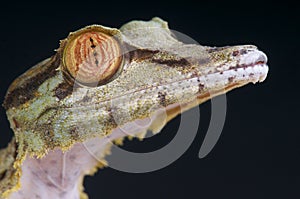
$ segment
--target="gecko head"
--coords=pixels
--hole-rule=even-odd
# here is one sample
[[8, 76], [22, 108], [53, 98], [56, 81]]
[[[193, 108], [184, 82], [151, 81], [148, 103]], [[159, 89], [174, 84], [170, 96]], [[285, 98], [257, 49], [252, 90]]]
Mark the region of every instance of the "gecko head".
[[124, 25], [119, 30], [96, 25], [87, 27], [69, 35], [67, 39], [62, 41], [56, 55], [38, 64], [14, 81], [7, 93], [4, 104], [10, 123], [17, 136], [22, 136], [32, 151], [48, 150], [57, 147], [68, 147], [77, 142], [82, 142], [96, 136], [109, 134], [118, 127], [148, 118], [162, 110], [166, 110], [166, 117], [157, 119], [147, 125], [151, 130], [158, 131], [171, 119], [183, 111], [178, 108], [180, 106], [187, 110], [215, 96], [252, 82], [263, 81], [267, 74], [268, 68], [266, 64], [267, 59], [264, 53], [249, 45], [218, 48], [207, 47], [196, 44], [185, 44], [177, 40], [173, 35], [166, 22], [158, 18], [154, 18], [150, 21], [133, 21]]

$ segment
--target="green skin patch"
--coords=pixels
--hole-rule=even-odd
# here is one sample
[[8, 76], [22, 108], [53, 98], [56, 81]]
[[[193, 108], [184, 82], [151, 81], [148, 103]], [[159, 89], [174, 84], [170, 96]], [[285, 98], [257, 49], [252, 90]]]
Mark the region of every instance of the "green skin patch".
[[[15, 135], [8, 147], [0, 151], [0, 192], [3, 198], [71, 198], [88, 198], [83, 192], [82, 182], [85, 175], [94, 173], [97, 169], [106, 165], [104, 158], [109, 152], [111, 141], [121, 145], [123, 138], [129, 135], [116, 133], [118, 128], [136, 121], [146, 119], [157, 114], [158, 110], [165, 109], [167, 114], [163, 121], [160, 116], [145, 128], [130, 132], [131, 136], [139, 136], [142, 140], [145, 130], [151, 130], [156, 133], [170, 120], [183, 111], [187, 110], [215, 96], [244, 85], [263, 81], [266, 77], [268, 71], [266, 56], [254, 46], [249, 45], [218, 48], [214, 47], [207, 47], [195, 44], [184, 44], [173, 37], [166, 22], [158, 18], [154, 18], [150, 21], [132, 21], [117, 29], [96, 25], [89, 26], [72, 33], [62, 41], [56, 54], [33, 67], [14, 81], [8, 90], [4, 103], [8, 118]], [[83, 144], [90, 147], [97, 156], [98, 161], [87, 151], [83, 149]], [[112, 139], [108, 141], [105, 139], [108, 135]], [[86, 35], [92, 35], [89, 40]], [[179, 104], [183, 109], [179, 110]]]

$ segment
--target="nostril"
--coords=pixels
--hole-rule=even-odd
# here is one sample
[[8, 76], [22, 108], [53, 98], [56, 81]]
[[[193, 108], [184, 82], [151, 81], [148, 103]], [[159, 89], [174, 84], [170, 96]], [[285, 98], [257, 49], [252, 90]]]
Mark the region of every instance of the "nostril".
[[264, 53], [260, 52], [260, 54], [257, 59], [256, 62], [259, 63], [266, 63], [267, 61], [267, 57]]
[[248, 50], [246, 49], [242, 49], [240, 50], [236, 50], [232, 52], [232, 56], [234, 56], [235, 58], [235, 56], [247, 54]]
[[234, 50], [236, 51], [233, 51], [232, 55], [235, 56], [239, 55], [239, 51], [238, 50]]
[[245, 49], [241, 49], [240, 52], [241, 55], [243, 55], [247, 53], [248, 51]]
[[267, 56], [262, 52], [258, 50], [253, 50], [255, 51], [247, 52], [247, 54], [240, 57], [240, 59], [239, 63], [242, 65], [260, 64], [263, 64], [267, 62]]

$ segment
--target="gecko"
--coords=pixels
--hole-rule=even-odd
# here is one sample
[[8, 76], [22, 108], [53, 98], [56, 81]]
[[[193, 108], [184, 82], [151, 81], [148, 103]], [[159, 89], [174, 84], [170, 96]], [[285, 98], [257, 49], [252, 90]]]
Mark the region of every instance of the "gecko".
[[[240, 45], [220, 47], [212, 47], [195, 44], [187, 44], [179, 41], [169, 28], [167, 22], [156, 17], [149, 21], [134, 20], [125, 24], [119, 29], [106, 27], [101, 25], [91, 25], [70, 33], [67, 38], [60, 41], [60, 45], [53, 56], [39, 63], [31, 68], [13, 82], [8, 90], [3, 104], [11, 127], [15, 135], [5, 149], [0, 150], [0, 198], [18, 199], [23, 198], [89, 198], [84, 192], [83, 181], [85, 175], [92, 175], [100, 168], [107, 166], [105, 156], [110, 153], [110, 149], [113, 144], [121, 145], [124, 138], [129, 137], [138, 137], [142, 140], [147, 130], [157, 133], [172, 119], [183, 112], [192, 108], [216, 96], [247, 84], [261, 82], [266, 79], [268, 71], [267, 56], [254, 45]], [[150, 123], [142, 127], [134, 127], [133, 123], [146, 121], [149, 117], [153, 118]], [[159, 110], [164, 110], [165, 117], [161, 117]]]

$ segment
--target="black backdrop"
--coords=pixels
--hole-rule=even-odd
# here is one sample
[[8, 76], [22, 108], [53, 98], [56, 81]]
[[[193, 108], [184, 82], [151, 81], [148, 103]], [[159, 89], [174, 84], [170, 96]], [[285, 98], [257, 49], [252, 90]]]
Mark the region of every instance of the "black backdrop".
[[[198, 152], [206, 131], [210, 116], [210, 102], [200, 105], [201, 119], [198, 135], [189, 150], [177, 161], [164, 169], [154, 172], [142, 174], [131, 174], [121, 172], [108, 168], [97, 173], [95, 177], [86, 179], [85, 183], [91, 198], [184, 198], [299, 198], [300, 194], [300, 140], [298, 124], [299, 116], [298, 96], [299, 86], [297, 79], [299, 72], [299, 40], [300, 8], [293, 3], [287, 1], [278, 3], [258, 1], [219, 2], [213, 1], [199, 2], [180, 2], [156, 3], [148, 1], [132, 2], [86, 2], [65, 4], [43, 1], [39, 4], [14, 2], [1, 5], [0, 47], [1, 55], [0, 94], [2, 102], [9, 85], [15, 78], [37, 62], [52, 55], [54, 49], [58, 47], [59, 39], [63, 39], [71, 31], [87, 25], [96, 23], [113, 27], [119, 27], [124, 23], [134, 19], [142, 19], [149, 20], [156, 15], [168, 21], [170, 28], [186, 34], [204, 45], [218, 46], [240, 44], [255, 44], [268, 55], [270, 70], [267, 80], [262, 84], [250, 85], [227, 94], [228, 108], [225, 126], [219, 141], [211, 153], [205, 159], [198, 159]], [[167, 125], [161, 134], [143, 142], [134, 141], [126, 142], [125, 149], [147, 151], [166, 145], [172, 138], [180, 120], [179, 116]], [[1, 127], [0, 146], [4, 147], [11, 137], [12, 132], [6, 119], [5, 112], [2, 107], [0, 121]]]

